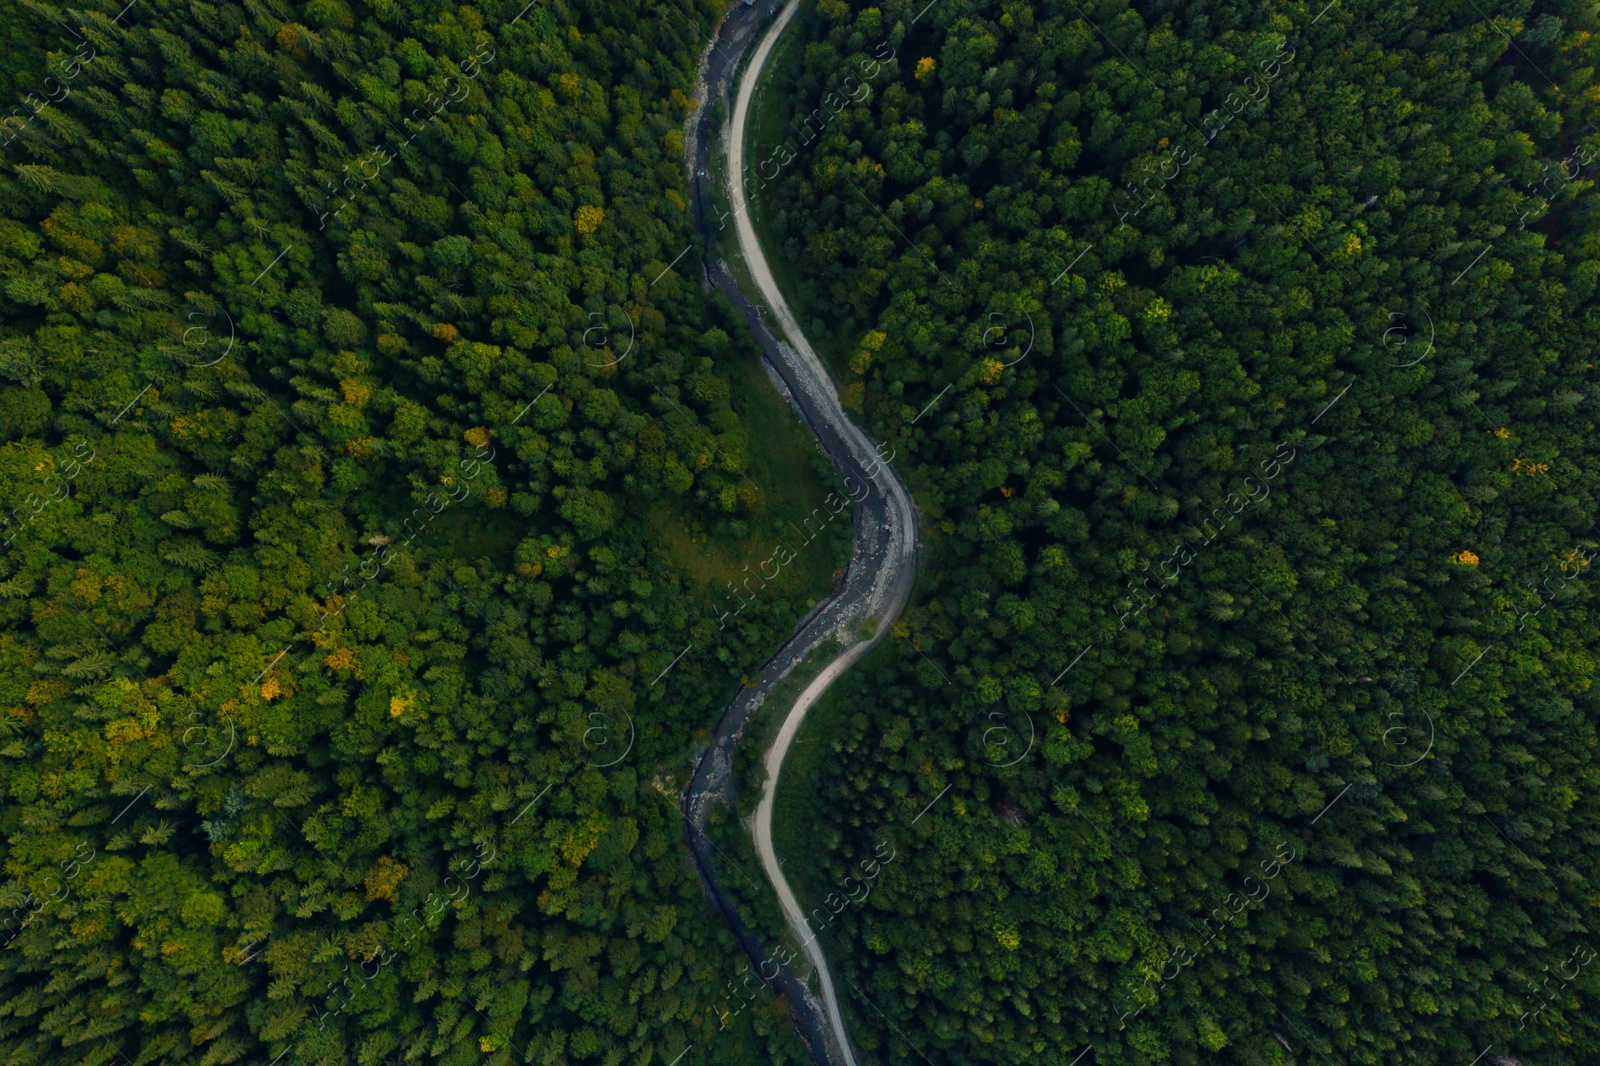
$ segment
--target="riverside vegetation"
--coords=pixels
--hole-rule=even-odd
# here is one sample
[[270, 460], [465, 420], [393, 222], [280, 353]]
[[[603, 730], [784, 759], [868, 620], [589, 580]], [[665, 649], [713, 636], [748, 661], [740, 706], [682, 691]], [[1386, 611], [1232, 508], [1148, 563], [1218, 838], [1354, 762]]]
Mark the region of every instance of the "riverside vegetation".
[[[828, 346], [847, 401], [895, 452], [926, 520], [925, 576], [902, 631], [841, 686], [805, 729], [825, 753], [783, 786], [782, 809], [826, 860], [806, 881], [820, 892], [852, 871], [890, 824], [900, 851], [863, 905], [845, 910], [822, 936], [852, 1005], [851, 1032], [863, 1061], [910, 1063], [1099, 1063], [1588, 1063], [1600, 1041], [1600, 867], [1600, 759], [1597, 750], [1597, 442], [1600, 234], [1594, 205], [1596, 13], [1589, 3], [1230, 2], [818, 0], [792, 30], [806, 39], [766, 91], [785, 108], [772, 139], [800, 141], [757, 205], [781, 259], [796, 265], [795, 310]], [[842, 83], [886, 39], [896, 52], [863, 93]]]
[[[783, 108], [756, 206], [798, 280], [796, 310], [835, 361], [845, 397], [915, 489], [925, 522], [924, 582], [901, 627], [816, 710], [786, 816], [810, 827], [803, 863], [862, 1060], [891, 1063], [1169, 1063], [1587, 1062], [1600, 1040], [1596, 873], [1596, 440], [1595, 13], [1584, 3], [1183, 3], [1176, 0], [809, 0], [767, 97]], [[825, 590], [844, 536], [796, 552], [732, 625], [728, 595], [838, 486], [753, 366], [754, 342], [698, 284], [681, 146], [696, 62], [722, 3], [140, 2], [92, 9], [0, 0], [0, 473], [0, 915], [0, 1054], [13, 1063], [796, 1063], [801, 1047], [770, 995], [729, 1011], [740, 955], [687, 870], [675, 800], [695, 735]], [[828, 901], [888, 840], [895, 850], [858, 905]]]
[[779, 1061], [800, 1046], [768, 1001], [726, 1022], [715, 1015], [739, 954], [687, 867], [676, 800], [696, 735], [825, 590], [848, 537], [812, 546], [719, 632], [728, 582], [765, 558], [838, 482], [754, 364], [759, 350], [728, 309], [702, 292], [687, 206], [682, 131], [696, 64], [719, 4], [221, 2], [150, 0], [88, 9], [2, 0], [0, 89], [15, 111], [0, 130], [0, 488], [6, 534], [0, 561], [0, 897], [11, 916], [0, 961], [0, 1058], [9, 1063], [663, 1063], [704, 1042], [741, 1061]]

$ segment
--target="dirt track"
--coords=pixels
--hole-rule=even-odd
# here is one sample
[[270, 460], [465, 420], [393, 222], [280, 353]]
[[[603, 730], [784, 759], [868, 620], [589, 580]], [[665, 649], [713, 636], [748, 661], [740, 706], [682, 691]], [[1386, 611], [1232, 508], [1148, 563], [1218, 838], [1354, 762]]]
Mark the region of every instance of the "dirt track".
[[[867, 642], [854, 644], [811, 682], [793, 704], [764, 760], [768, 777], [756, 812], [754, 837], [765, 875], [774, 887], [787, 922], [816, 969], [833, 1036], [847, 1066], [855, 1065], [827, 961], [780, 867], [771, 839], [772, 813], [783, 762], [807, 712], [839, 676], [886, 635], [908, 600], [914, 578], [916, 555], [915, 515], [909, 494], [889, 467], [874, 463], [878, 453], [864, 433], [846, 418], [829, 374], [801, 330], [776, 283], [752, 225], [745, 189], [744, 132], [754, 91], [773, 46], [798, 9], [798, 0], [791, 0], [759, 44], [741, 81], [732, 117], [728, 156], [729, 180], [741, 253], [765, 303], [792, 345], [802, 380], [819, 396], [827, 421], [839, 431], [856, 463], [874, 470], [873, 487], [886, 502], [891, 535], [880, 557], [868, 560], [868, 593], [863, 614], [876, 620], [876, 634]], [[823, 618], [812, 624], [828, 624]]]
[[[798, 0], [786, 0], [778, 17], [763, 34], [740, 81], [730, 120], [716, 130], [709, 119], [716, 102], [724, 97], [739, 59], [753, 40], [760, 12], [734, 7], [706, 54], [695, 90], [700, 106], [688, 136], [691, 187], [702, 234], [709, 237], [710, 223], [704, 216], [704, 185], [713, 180], [725, 181], [742, 259], [758, 289], [759, 308], [748, 299], [720, 261], [706, 263], [706, 279], [742, 310], [762, 347], [768, 366], [782, 382], [790, 402], [845, 478], [846, 489], [857, 502], [854, 555], [841, 586], [803, 620], [793, 636], [763, 668], [758, 683], [741, 690], [718, 723], [713, 747], [704, 754], [683, 800], [690, 847], [707, 888], [759, 970], [762, 966], [761, 949], [719, 886], [703, 832], [709, 805], [725, 799], [731, 780], [731, 755], [750, 717], [774, 687], [794, 667], [836, 640], [848, 646], [794, 701], [765, 760], [767, 778], [754, 821], [755, 846], [787, 922], [819, 978], [825, 1032], [817, 1025], [815, 996], [784, 966], [777, 964], [771, 983], [787, 996], [798, 1027], [818, 1061], [856, 1066], [827, 961], [778, 863], [771, 839], [773, 801], [785, 757], [805, 716], [832, 683], [888, 633], [910, 597], [918, 552], [916, 514], [909, 494], [866, 435], [846, 417], [830, 374], [804, 335], [778, 287], [751, 224], [744, 178], [745, 126], [755, 89], [775, 42], [798, 10]], [[726, 149], [728, 175], [700, 176], [710, 164], [713, 134]], [[870, 619], [875, 627], [871, 640], [858, 640], [860, 625]]]

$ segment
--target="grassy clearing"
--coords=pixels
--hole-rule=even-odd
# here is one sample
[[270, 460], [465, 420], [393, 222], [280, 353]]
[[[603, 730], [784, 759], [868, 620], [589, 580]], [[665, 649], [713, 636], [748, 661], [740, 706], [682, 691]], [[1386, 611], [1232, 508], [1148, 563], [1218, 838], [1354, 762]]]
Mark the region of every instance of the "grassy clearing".
[[748, 434], [747, 475], [761, 491], [762, 500], [741, 522], [742, 536], [708, 527], [702, 518], [667, 500], [654, 505], [646, 517], [651, 530], [675, 561], [702, 590], [719, 590], [728, 582], [750, 577], [783, 544], [794, 556], [762, 590], [809, 606], [831, 590], [834, 572], [849, 560], [853, 532], [848, 509], [840, 513], [807, 545], [798, 528], [818, 509], [826, 516], [828, 493], [846, 494], [836, 471], [816, 446], [815, 440], [768, 378], [752, 348], [736, 344], [738, 358], [721, 368], [730, 379], [732, 405]]
[[428, 531], [416, 542], [441, 558], [458, 561], [474, 561], [487, 556], [498, 570], [508, 572], [513, 568], [516, 546], [529, 531], [530, 522], [507, 507], [496, 510], [480, 507], [449, 509], [441, 513]]
[[[849, 560], [851, 547], [850, 510], [828, 523], [827, 532], [808, 543], [799, 529], [813, 512], [829, 513], [826, 502], [829, 492], [844, 493], [836, 471], [816, 446], [815, 440], [765, 374], [757, 347], [742, 329], [736, 331], [735, 342], [717, 357], [718, 369], [730, 383], [730, 402], [747, 434], [746, 475], [761, 491], [761, 503], [734, 522], [710, 523], [670, 500], [654, 504], [644, 516], [652, 534], [699, 588], [727, 599], [724, 585], [754, 576], [782, 544], [795, 556], [761, 591], [790, 600], [802, 612], [830, 590], [835, 571]], [[753, 283], [737, 253], [737, 238], [727, 197], [717, 181], [705, 188], [707, 217], [711, 224], [724, 217], [724, 228], [714, 237], [712, 253], [724, 257], [742, 289], [760, 306]], [[709, 164], [714, 173], [727, 173], [726, 155], [715, 142]], [[778, 48], [800, 58], [796, 45], [805, 35], [787, 31]]]

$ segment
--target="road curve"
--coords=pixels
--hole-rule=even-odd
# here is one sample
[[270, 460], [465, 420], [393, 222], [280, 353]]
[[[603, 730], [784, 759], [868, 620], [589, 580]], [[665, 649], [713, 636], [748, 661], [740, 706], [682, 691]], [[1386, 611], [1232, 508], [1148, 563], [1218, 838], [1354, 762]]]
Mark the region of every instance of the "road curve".
[[765, 876], [773, 886], [785, 918], [819, 975], [822, 997], [835, 1042], [847, 1066], [855, 1065], [828, 963], [778, 862], [771, 836], [773, 806], [784, 760], [806, 714], [835, 680], [885, 636], [909, 599], [916, 562], [916, 517], [909, 494], [866, 435], [845, 416], [832, 378], [805, 336], [776, 283], [751, 222], [745, 179], [746, 124], [758, 82], [775, 44], [798, 10], [800, 0], [789, 0], [761, 40], [739, 84], [728, 137], [728, 181], [740, 251], [762, 299], [796, 356], [796, 368], [819, 400], [824, 416], [838, 431], [855, 461], [872, 479], [872, 488], [885, 499], [890, 536], [873, 581], [873, 594], [867, 602], [868, 614], [876, 623], [876, 631], [869, 641], [855, 643], [822, 671], [795, 700], [765, 758], [766, 782], [755, 814], [754, 839]]
[[[854, 555], [832, 592], [799, 622], [794, 633], [725, 707], [681, 797], [686, 844], [709, 899], [727, 921], [754, 972], [783, 997], [792, 1020], [818, 1066], [855, 1066], [829, 967], [777, 862], [771, 841], [772, 800], [789, 746], [806, 714], [830, 684], [885, 636], [909, 599], [915, 575], [918, 527], [911, 499], [881, 453], [845, 415], [829, 373], [805, 337], [776, 284], [750, 224], [744, 174], [746, 120], [757, 83], [777, 40], [798, 9], [798, 0], [730, 6], [703, 55], [694, 90], [695, 107], [685, 128], [692, 210], [702, 243], [704, 280], [742, 314], [763, 352], [763, 363], [790, 404], [844, 478], [844, 487], [854, 504]], [[811, 655], [830, 654], [836, 641], [846, 648], [798, 697], [781, 725], [778, 739], [766, 756], [767, 781], [754, 820], [755, 844], [786, 921], [820, 979], [820, 999], [775, 952], [765, 950], [719, 881], [718, 858], [706, 832], [710, 810], [729, 801], [734, 791], [733, 753], [752, 718], [778, 683]], [[730, 218], [735, 220], [738, 247], [758, 291], [746, 293], [714, 251], [716, 233], [725, 231]], [[733, 208], [713, 220], [707, 210], [716, 202], [713, 183]], [[740, 60], [754, 48], [754, 53], [731, 101]], [[782, 8], [767, 32], [760, 32], [772, 5]], [[716, 166], [713, 142], [721, 143], [728, 167]], [[863, 621], [873, 623], [873, 637], [863, 642], [859, 635]], [[830, 494], [828, 508], [837, 514], [846, 504]], [[824, 526], [832, 519], [819, 508], [812, 513]]]

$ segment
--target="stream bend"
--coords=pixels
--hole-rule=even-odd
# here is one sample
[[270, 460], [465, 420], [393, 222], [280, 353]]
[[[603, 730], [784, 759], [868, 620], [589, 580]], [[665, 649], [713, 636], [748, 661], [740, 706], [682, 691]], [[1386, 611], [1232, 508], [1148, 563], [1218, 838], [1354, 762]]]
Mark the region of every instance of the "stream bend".
[[[908, 602], [914, 581], [917, 556], [917, 517], [910, 495], [868, 436], [845, 415], [832, 377], [805, 336], [776, 283], [751, 222], [746, 180], [746, 124], [758, 82], [777, 41], [798, 11], [799, 0], [787, 0], [757, 43], [762, 7], [733, 6], [703, 58], [686, 142], [696, 220], [706, 246], [705, 278], [743, 312], [762, 347], [767, 369], [781, 382], [788, 401], [845, 478], [845, 489], [856, 502], [854, 554], [840, 586], [801, 621], [793, 635], [764, 667], [757, 682], [740, 690], [717, 724], [712, 747], [705, 752], [682, 799], [689, 846], [706, 889], [758, 969], [777, 965], [776, 976], [767, 979], [787, 997], [797, 1026], [819, 1064], [856, 1066], [828, 962], [777, 860], [771, 837], [773, 802], [786, 755], [807, 713], [838, 678], [883, 639]], [[766, 779], [753, 822], [754, 845], [787, 923], [819, 978], [821, 1001], [784, 965], [765, 962], [759, 945], [721, 889], [704, 830], [710, 807], [729, 798], [733, 752], [750, 717], [782, 678], [813, 652], [837, 639], [847, 647], [795, 698], [765, 759]], [[710, 258], [710, 238], [732, 219], [741, 257], [761, 301], [753, 305], [721, 261]], [[754, 52], [739, 79], [729, 121], [715, 129], [713, 103], [726, 100], [740, 58], [754, 44]], [[705, 200], [712, 181], [720, 181], [732, 210], [708, 219]], [[727, 174], [710, 175], [713, 139], [724, 147]], [[859, 640], [861, 624], [872, 621], [873, 636]]]

